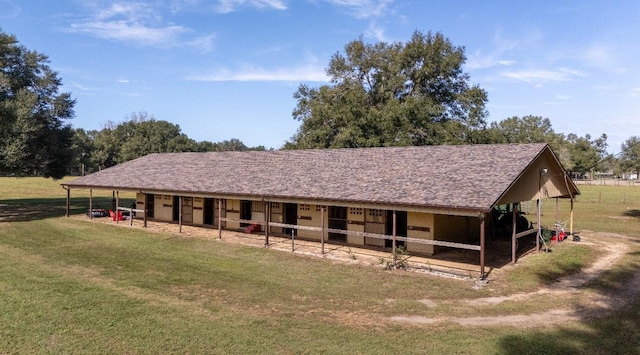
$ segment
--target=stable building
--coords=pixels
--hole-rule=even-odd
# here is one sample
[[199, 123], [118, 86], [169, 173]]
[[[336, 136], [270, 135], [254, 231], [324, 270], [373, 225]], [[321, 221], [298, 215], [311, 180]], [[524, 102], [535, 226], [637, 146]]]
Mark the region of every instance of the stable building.
[[442, 248], [455, 248], [479, 251], [481, 276], [485, 276], [484, 267], [486, 237], [499, 233], [495, 212], [506, 207], [513, 216], [513, 226], [509, 231], [513, 247], [513, 262], [516, 257], [515, 245], [518, 238], [533, 233], [540, 235], [539, 210], [537, 228], [517, 228], [518, 206], [522, 202], [553, 198], [570, 198], [573, 218], [573, 200], [579, 191], [547, 143], [530, 144], [471, 145], [309, 150], [181, 153], [152, 154], [105, 169], [63, 184], [67, 192], [67, 216], [72, 189], [113, 190], [116, 197], [120, 191], [135, 192], [138, 218], [192, 225], [265, 234], [266, 245], [270, 235], [293, 235], [297, 238], [366, 247], [395, 249], [397, 245], [403, 244], [410, 254], [432, 255]]

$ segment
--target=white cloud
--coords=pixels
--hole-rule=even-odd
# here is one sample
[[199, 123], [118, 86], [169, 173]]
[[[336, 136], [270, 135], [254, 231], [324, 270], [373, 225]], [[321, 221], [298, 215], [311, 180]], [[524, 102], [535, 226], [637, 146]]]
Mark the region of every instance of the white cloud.
[[585, 76], [582, 72], [565, 68], [561, 68], [556, 70], [534, 69], [535, 70], [518, 70], [503, 72], [499, 74], [502, 76], [508, 78], [526, 82], [539, 84], [545, 82], [551, 82], [568, 81], [577, 76], [581, 77]]
[[254, 81], [273, 81], [296, 82], [302, 82], [306, 81], [313, 82], [328, 82], [329, 79], [323, 69], [311, 65], [294, 68], [278, 68], [271, 70], [253, 67], [234, 72], [226, 69], [219, 70], [211, 74], [197, 75], [186, 78], [187, 80], [216, 82], [231, 81], [247, 82]]
[[216, 36], [214, 33], [209, 35], [201, 36], [185, 42], [187, 46], [199, 49], [201, 52], [206, 53], [213, 51], [213, 43]]
[[148, 46], [160, 48], [193, 47], [204, 52], [210, 52], [215, 35], [211, 34], [189, 39], [189, 34], [194, 32], [187, 27], [165, 21], [159, 11], [150, 4], [141, 2], [115, 2], [102, 7], [100, 3], [86, 3], [92, 14], [70, 24], [69, 31], [86, 34], [98, 38], [126, 43], [139, 46]]
[[161, 27], [152, 27], [139, 23], [123, 21], [89, 21], [71, 24], [71, 29], [75, 32], [84, 33], [99, 38], [127, 42], [132, 42], [137, 44], [160, 47], [163, 46], [176, 46], [181, 35], [189, 31], [182, 26], [172, 25]]
[[592, 67], [603, 69], [610, 72], [619, 73], [626, 73], [628, 69], [620, 65], [620, 61], [617, 55], [620, 51], [615, 49], [608, 45], [600, 43], [593, 43], [581, 53], [580, 58], [585, 65]]
[[360, 19], [384, 16], [388, 10], [389, 5], [394, 1], [392, 0], [325, 0], [329, 3], [336, 6], [347, 8], [351, 12], [353, 16]]
[[230, 13], [236, 11], [240, 8], [246, 7], [250, 7], [260, 9], [264, 9], [287, 10], [288, 8], [283, 0], [219, 0], [216, 7], [218, 12], [223, 13]]
[[365, 35], [369, 37], [373, 38], [379, 41], [385, 42], [387, 40], [385, 36], [385, 32], [384, 28], [378, 27], [375, 23], [371, 23], [365, 32]]
[[484, 50], [482, 48], [477, 50], [468, 56], [466, 66], [469, 70], [493, 68], [499, 66], [510, 66], [516, 64], [516, 61], [507, 58], [512, 58], [518, 55], [518, 51], [525, 50], [541, 40], [542, 36], [541, 33], [535, 30], [531, 30], [518, 36], [511, 31], [507, 36], [501, 28], [497, 28], [494, 32], [491, 46]]
[[98, 19], [110, 19], [116, 17], [123, 17], [130, 21], [136, 21], [144, 18], [158, 20], [159, 16], [158, 14], [149, 4], [140, 2], [128, 2], [126, 3], [113, 3], [106, 7], [96, 7], [95, 10], [96, 11], [95, 16]]

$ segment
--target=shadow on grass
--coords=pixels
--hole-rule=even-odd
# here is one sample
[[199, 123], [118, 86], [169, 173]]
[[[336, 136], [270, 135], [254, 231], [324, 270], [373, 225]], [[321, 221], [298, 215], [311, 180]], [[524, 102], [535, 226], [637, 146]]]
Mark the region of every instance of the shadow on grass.
[[535, 354], [638, 354], [640, 347], [640, 316], [640, 302], [636, 302], [628, 306], [616, 311], [604, 318], [585, 322], [585, 327], [568, 327], [560, 325], [552, 330], [527, 332], [523, 335], [510, 335], [501, 339], [499, 343], [501, 349], [499, 353], [504, 354], [520, 354], [524, 353]]
[[640, 218], [640, 210], [635, 209], [631, 209], [624, 212], [624, 215], [630, 217]]
[[[640, 291], [636, 286], [637, 282], [630, 282], [640, 271], [640, 252], [633, 252], [626, 255], [633, 257], [634, 261], [605, 272], [597, 279], [584, 286], [596, 292], [601, 296], [596, 304], [579, 307], [576, 313], [581, 319], [580, 324], [576, 326], [561, 325], [544, 330], [528, 331], [522, 334], [514, 334], [503, 337], [499, 342], [500, 352], [505, 354], [526, 353], [561, 354], [640, 354]], [[546, 279], [552, 275], [542, 275], [541, 278]], [[571, 297], [569, 293], [566, 297]]]
[[[0, 200], [0, 222], [29, 221], [38, 220], [47, 218], [64, 216], [66, 211], [66, 198], [43, 198], [39, 199], [20, 199]], [[70, 199], [70, 214], [84, 214], [88, 212], [89, 206], [89, 197], [77, 197]], [[93, 200], [93, 208], [99, 208], [112, 209], [112, 199], [107, 197], [95, 197]], [[120, 205], [129, 205], [133, 200], [122, 199]]]

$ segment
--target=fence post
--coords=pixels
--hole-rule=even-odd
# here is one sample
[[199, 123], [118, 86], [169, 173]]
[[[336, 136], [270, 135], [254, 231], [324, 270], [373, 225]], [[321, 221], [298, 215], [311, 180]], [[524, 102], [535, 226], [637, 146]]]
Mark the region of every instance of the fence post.
[[325, 208], [326, 207], [322, 206], [321, 211], [321, 254], [324, 255], [324, 242], [325, 224], [324, 220], [325, 222], [324, 216]]

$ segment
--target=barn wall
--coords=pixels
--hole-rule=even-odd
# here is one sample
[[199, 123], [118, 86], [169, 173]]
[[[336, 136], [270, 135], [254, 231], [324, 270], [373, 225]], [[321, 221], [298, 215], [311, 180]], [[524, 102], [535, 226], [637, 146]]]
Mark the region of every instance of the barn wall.
[[[240, 219], [241, 201], [237, 199], [227, 199], [226, 206], [226, 217], [232, 219]], [[231, 229], [240, 229], [240, 222], [228, 221], [226, 223], [226, 228]]]
[[[322, 227], [322, 216], [321, 207], [316, 205], [308, 204], [298, 204], [298, 225], [303, 226]], [[313, 240], [320, 240], [322, 232], [318, 231], [298, 230], [298, 236], [302, 238]], [[325, 225], [327, 223], [325, 220]]]
[[[480, 231], [480, 220], [479, 218], [444, 215], [434, 215], [434, 239], [439, 240], [473, 244], [478, 242]], [[438, 248], [434, 250], [437, 252]]]
[[[368, 233], [379, 234], [385, 234], [386, 228], [386, 211], [381, 209], [370, 209], [366, 209], [364, 230]], [[368, 237], [364, 237], [364, 244], [367, 245], [383, 247], [386, 242], [382, 239]]]
[[[433, 214], [420, 213], [414, 212], [409, 212], [407, 216], [407, 233], [409, 238], [414, 238], [432, 240], [434, 239], [434, 221], [435, 219]], [[416, 252], [429, 255], [433, 255], [435, 250], [433, 245], [424, 244], [412, 242], [407, 242], [407, 251], [412, 252]]]
[[[270, 220], [271, 222], [282, 223], [284, 222], [283, 211], [283, 207], [284, 209], [283, 203], [277, 202], [271, 202], [270, 205], [270, 215], [271, 213]], [[281, 227], [271, 227], [271, 228], [270, 232], [275, 233], [279, 233], [277, 234], [283, 233], [283, 228]]]
[[[348, 208], [347, 221], [347, 230], [352, 231], [361, 232], [365, 232], [365, 216], [366, 208], [361, 208], [351, 207]], [[347, 243], [355, 245], [364, 245], [364, 237], [357, 235], [347, 235]]]
[[196, 224], [204, 224], [204, 199], [200, 197], [194, 197], [193, 200], [193, 205], [192, 209], [193, 217], [193, 223]]
[[567, 184], [564, 171], [551, 152], [547, 149], [538, 159], [534, 160], [531, 164], [515, 182], [505, 194], [496, 204], [499, 205], [525, 201], [532, 201], [541, 198], [551, 198], [561, 196], [568, 196], [577, 192], [572, 190], [573, 188], [572, 183]]
[[173, 221], [173, 195], [154, 195], [154, 219], [160, 221]]
[[265, 220], [265, 203], [261, 201], [252, 201], [252, 207], [251, 220], [259, 222], [264, 222]]
[[[136, 209], [142, 210], [146, 210], [145, 204], [146, 200], [146, 194], [142, 193], [136, 193]], [[139, 218], [140, 217], [144, 216], [142, 214], [138, 214]]]

